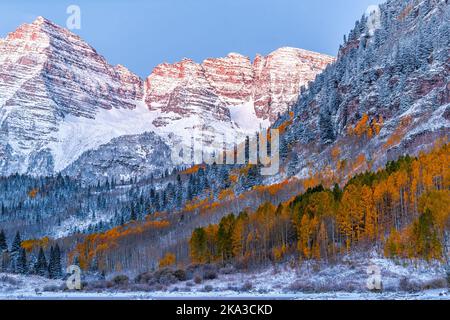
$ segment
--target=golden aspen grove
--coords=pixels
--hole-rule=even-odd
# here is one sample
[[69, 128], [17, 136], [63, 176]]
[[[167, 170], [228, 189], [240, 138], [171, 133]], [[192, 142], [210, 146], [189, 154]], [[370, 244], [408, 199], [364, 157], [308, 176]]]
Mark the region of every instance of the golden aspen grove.
[[382, 248], [386, 257], [422, 258], [427, 260], [444, 258], [442, 244], [450, 226], [450, 151], [450, 145], [446, 144], [427, 154], [421, 153], [416, 159], [406, 156], [387, 164], [385, 168], [376, 172], [367, 172], [355, 176], [341, 189], [337, 184], [331, 189], [326, 189], [321, 185], [310, 188], [304, 193], [292, 199], [275, 206], [266, 202], [253, 212], [241, 212], [238, 216], [230, 215], [223, 218], [219, 224], [197, 229], [192, 233], [190, 244], [190, 254], [192, 261], [200, 263], [234, 260], [246, 264], [256, 264], [271, 261], [281, 261], [287, 256], [296, 256], [300, 259], [332, 259], [355, 248], [362, 247], [368, 248], [373, 246]]

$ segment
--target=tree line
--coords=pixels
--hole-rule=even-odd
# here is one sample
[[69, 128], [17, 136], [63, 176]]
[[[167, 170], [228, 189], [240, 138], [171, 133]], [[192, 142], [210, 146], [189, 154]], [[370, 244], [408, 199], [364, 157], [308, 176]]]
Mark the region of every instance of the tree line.
[[195, 229], [190, 240], [190, 255], [193, 262], [204, 263], [231, 261], [241, 262], [247, 265], [279, 261], [287, 257], [294, 255], [301, 259], [319, 259], [330, 260], [349, 252], [356, 247], [376, 247], [382, 249], [387, 257], [434, 259], [443, 259], [445, 255], [445, 245], [450, 227], [450, 172], [448, 166], [450, 155], [450, 145], [437, 147], [429, 154], [422, 153], [416, 158], [405, 156], [396, 161], [389, 162], [384, 169], [374, 172], [367, 172], [354, 176], [342, 189], [337, 184], [331, 189], [326, 189], [321, 185], [309, 189], [304, 193], [288, 201], [275, 206], [268, 202], [263, 204], [253, 212], [242, 211], [239, 215], [231, 214], [223, 218], [219, 223]]
[[27, 246], [33, 242], [22, 241], [20, 233], [17, 232], [12, 242], [10, 247], [8, 247], [5, 234], [2, 229], [0, 232], [0, 248], [1, 260], [0, 271], [18, 274], [33, 274], [54, 279], [61, 278], [63, 274], [61, 260], [61, 251], [58, 244], [52, 245], [46, 254], [42, 245], [37, 247], [33, 245]]

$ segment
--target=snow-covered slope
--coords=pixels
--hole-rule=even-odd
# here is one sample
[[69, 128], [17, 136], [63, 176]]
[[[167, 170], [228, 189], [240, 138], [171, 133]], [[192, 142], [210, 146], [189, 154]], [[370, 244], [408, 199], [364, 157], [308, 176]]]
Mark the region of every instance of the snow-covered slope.
[[[289, 146], [289, 153], [285, 157], [288, 175], [307, 176], [313, 163], [315, 170], [338, 166], [337, 160], [354, 162], [359, 156], [360, 162], [359, 170], [376, 169], [404, 154], [415, 155], [430, 148], [438, 140], [448, 140], [450, 136], [450, 8], [448, 1], [433, 0], [420, 1], [389, 0], [362, 17], [341, 46], [337, 61], [328, 67], [301, 96], [293, 109], [294, 116], [281, 145]], [[347, 167], [345, 172], [352, 172], [354, 168]], [[336, 160], [331, 154], [331, 150], [335, 151]]]
[[154, 69], [150, 76], [144, 81], [121, 65], [112, 66], [90, 46], [76, 35], [39, 16], [32, 24], [24, 24], [0, 42], [0, 175], [9, 175], [17, 172], [38, 175], [46, 175], [62, 171], [88, 151], [95, 150], [119, 137], [153, 132], [172, 148], [181, 143], [190, 146], [193, 130], [203, 135], [202, 142], [208, 144], [224, 135], [239, 140], [263, 127], [268, 127], [278, 114], [296, 102], [300, 87], [313, 79], [334, 58], [298, 49], [283, 48], [265, 57], [258, 56], [253, 65], [249, 58], [237, 54], [230, 54], [224, 58], [205, 60], [201, 65], [188, 59], [175, 64], [162, 64]]
[[[40, 17], [31, 24], [25, 24], [9, 35], [0, 45], [0, 152], [3, 156], [0, 162], [0, 172], [5, 175], [17, 172], [24, 173], [49, 174], [64, 167], [67, 163], [66, 158], [73, 160], [78, 154], [67, 154], [66, 144], [73, 145], [70, 139], [85, 138], [86, 131], [69, 132], [64, 129], [76, 123], [98, 118], [96, 114], [109, 110], [130, 110], [136, 108], [135, 100], [142, 98], [142, 84], [139, 78], [122, 67], [113, 68], [92, 48], [75, 35]], [[77, 152], [83, 151], [83, 144], [75, 145]], [[71, 133], [71, 135], [60, 136], [65, 133]], [[97, 126], [100, 122], [91, 123]], [[115, 137], [110, 135], [109, 140]]]
[[86, 151], [76, 160], [63, 170], [63, 174], [82, 179], [84, 181], [93, 183], [96, 181], [108, 180], [112, 177], [126, 181], [133, 177], [146, 177], [151, 175], [160, 176], [166, 168], [172, 168], [171, 157], [171, 150], [168, 145], [163, 142], [160, 137], [151, 132], [137, 135], [125, 135], [114, 139], [107, 143], [102, 145], [97, 148]]

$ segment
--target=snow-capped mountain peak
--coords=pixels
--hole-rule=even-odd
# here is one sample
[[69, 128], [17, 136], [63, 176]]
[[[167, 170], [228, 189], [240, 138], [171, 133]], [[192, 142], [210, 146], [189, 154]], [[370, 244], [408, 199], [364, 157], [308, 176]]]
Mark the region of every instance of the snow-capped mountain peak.
[[[313, 79], [334, 58], [293, 48], [282, 48], [265, 57], [257, 56], [253, 64], [249, 58], [237, 53], [231, 53], [223, 58], [211, 58], [199, 63], [187, 58], [175, 64], [164, 63], [156, 67], [145, 81], [122, 65], [112, 66], [92, 47], [75, 34], [39, 16], [34, 22], [22, 25], [0, 42], [0, 171], [3, 176], [18, 172], [39, 175], [54, 174], [75, 162], [85, 151], [94, 150], [116, 138], [126, 135], [136, 135], [152, 131], [159, 136], [170, 146], [190, 142], [190, 132], [194, 129], [201, 129], [211, 136], [227, 134], [242, 138], [275, 120], [278, 113], [283, 112], [296, 101], [300, 87]], [[135, 139], [132, 141], [151, 141], [148, 139]]]

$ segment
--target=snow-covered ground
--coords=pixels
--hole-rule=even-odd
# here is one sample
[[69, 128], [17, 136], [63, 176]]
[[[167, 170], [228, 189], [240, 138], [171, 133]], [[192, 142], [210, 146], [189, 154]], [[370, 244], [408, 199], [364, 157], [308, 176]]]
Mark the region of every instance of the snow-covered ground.
[[[200, 299], [265, 299], [336, 300], [417, 299], [429, 299], [450, 300], [450, 293], [447, 287], [445, 269], [443, 265], [437, 262], [433, 263], [417, 262], [413, 264], [402, 261], [395, 262], [390, 260], [375, 257], [360, 259], [344, 259], [341, 263], [331, 266], [327, 266], [309, 262], [296, 267], [289, 263], [252, 272], [238, 272], [227, 274], [219, 272], [217, 278], [212, 280], [203, 280], [200, 284], [191, 280], [173, 283], [155, 291], [129, 291], [129, 289], [115, 287], [110, 289], [95, 291], [74, 291], [61, 290], [64, 286], [64, 281], [58, 280], [51, 280], [36, 276], [26, 276], [7, 274], [0, 274], [0, 299], [187, 299], [191, 298]], [[368, 267], [379, 269], [383, 288], [382, 292], [371, 292], [367, 287], [367, 282], [370, 277], [367, 273]]]
[[6, 296], [1, 296], [0, 299], [15, 300], [187, 300], [191, 299], [200, 300], [449, 300], [450, 296], [448, 292], [443, 290], [433, 289], [415, 293], [409, 293], [403, 292], [378, 294], [374, 293], [358, 293], [338, 292], [307, 294], [308, 293], [288, 294], [279, 294], [275, 295], [254, 293], [250, 294], [238, 294], [232, 291], [203, 293], [203, 292], [186, 293], [132, 292], [111, 292], [89, 293], [80, 292], [70, 293], [55, 293], [51, 292], [22, 294], [13, 294]]

